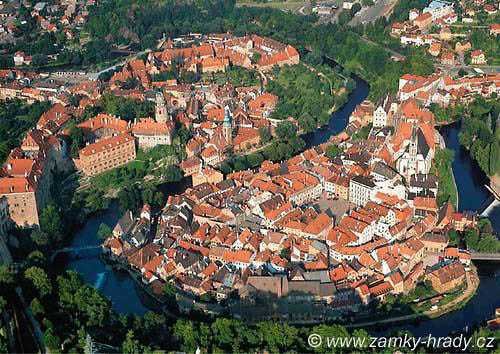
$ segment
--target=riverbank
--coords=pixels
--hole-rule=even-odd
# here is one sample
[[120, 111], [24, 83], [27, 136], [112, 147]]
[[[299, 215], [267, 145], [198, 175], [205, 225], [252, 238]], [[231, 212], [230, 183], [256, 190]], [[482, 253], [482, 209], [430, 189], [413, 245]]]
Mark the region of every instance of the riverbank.
[[466, 273], [466, 287], [460, 295], [444, 305], [435, 309], [431, 309], [423, 312], [399, 316], [378, 320], [356, 323], [343, 325], [347, 328], [363, 328], [375, 326], [422, 319], [427, 320], [435, 319], [448, 313], [458, 310], [467, 304], [469, 300], [471, 300], [475, 294], [478, 288], [480, 283], [476, 267], [472, 265], [471, 270]]

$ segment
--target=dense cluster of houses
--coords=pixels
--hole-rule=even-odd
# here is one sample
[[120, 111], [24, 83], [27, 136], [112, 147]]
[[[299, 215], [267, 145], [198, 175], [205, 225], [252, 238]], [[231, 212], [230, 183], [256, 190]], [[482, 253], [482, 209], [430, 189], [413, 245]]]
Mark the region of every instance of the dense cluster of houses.
[[399, 90], [398, 95], [400, 100], [405, 101], [412, 98], [423, 106], [428, 106], [433, 103], [445, 107], [459, 103], [470, 103], [477, 95], [487, 98], [491, 97], [500, 92], [500, 74], [496, 74], [456, 77], [454, 78], [448, 75], [438, 74], [434, 74], [427, 77], [407, 74], [401, 77], [399, 81]]
[[[228, 64], [265, 71], [275, 66], [292, 65], [299, 62], [299, 55], [293, 47], [260, 36], [234, 37], [230, 33], [197, 38], [199, 44], [188, 47], [173, 47], [180, 44], [177, 39], [165, 41], [163, 51], [150, 53], [146, 59], [134, 59], [126, 63], [121, 70], [115, 73], [107, 83], [81, 80], [79, 84], [70, 86], [62, 85], [53, 78], [48, 79], [32, 73], [19, 70], [2, 70], [3, 79], [0, 85], [0, 95], [2, 99], [19, 98], [29, 102], [48, 101], [68, 107], [72, 95], [80, 96], [79, 105], [72, 113], [77, 117], [87, 107], [96, 104], [104, 92], [141, 101], [147, 100], [156, 101], [156, 118], [144, 118], [129, 125], [119, 117], [101, 116], [95, 117], [79, 125], [87, 130], [86, 139], [91, 144], [83, 149], [76, 163], [79, 169], [91, 176], [124, 164], [135, 158], [134, 137], [140, 148], [147, 149], [159, 145], [171, 145], [173, 130], [176, 121], [190, 129], [193, 137], [187, 144], [187, 160], [180, 165], [186, 175], [192, 176], [195, 183], [220, 177], [212, 168], [224, 160], [228, 151], [240, 152], [252, 150], [261, 144], [261, 130], [272, 132], [277, 122], [269, 118], [278, 101], [278, 97], [264, 91], [262, 87], [235, 87], [231, 85], [201, 84], [191, 85], [179, 83], [175, 80], [156, 81], [154, 76], [173, 69], [174, 63], [182, 62], [184, 69], [206, 72], [207, 59], [213, 63], [221, 60]], [[126, 86], [130, 79], [138, 83], [132, 87]], [[185, 46], [191, 42], [182, 37], [181, 45]], [[220, 68], [212, 67], [211, 71], [226, 70], [226, 66]]]
[[[332, 139], [343, 151], [336, 157], [326, 155], [327, 143], [305, 151], [301, 154], [281, 163], [264, 162], [257, 170], [236, 172], [225, 177], [216, 169], [228, 151], [247, 152], [260, 145], [260, 132], [265, 129], [272, 133], [276, 124], [271, 115], [279, 98], [258, 87], [206, 84], [185, 85], [173, 80], [155, 81], [155, 75], [170, 70], [173, 65], [182, 65], [184, 69], [205, 72], [224, 69], [225, 64], [253, 68], [263, 73], [273, 66], [297, 64], [299, 57], [292, 47], [258, 36], [235, 37], [225, 34], [210, 36], [181, 49], [171, 41], [165, 41], [163, 50], [129, 62], [107, 82], [85, 81], [67, 87], [22, 70], [1, 71], [0, 96], [4, 99], [17, 97], [29, 101], [49, 101], [55, 104], [39, 118], [36, 128], [29, 131], [20, 147], [13, 150], [1, 172], [0, 197], [9, 219], [19, 225], [36, 225], [51, 185], [51, 172], [55, 166], [63, 168], [70, 162], [62, 136], [68, 133], [67, 123], [97, 102], [106, 91], [118, 96], [155, 102], [155, 116], [129, 121], [102, 113], [79, 123], [88, 144], [79, 151], [75, 164], [85, 175], [92, 176], [134, 160], [137, 146], [143, 149], [172, 144], [175, 122], [188, 127], [193, 134], [186, 145], [187, 158], [180, 165], [185, 174], [192, 177], [193, 185], [180, 195], [171, 196], [158, 217], [146, 205], [136, 217], [129, 210], [119, 221], [105, 245], [113, 257], [140, 273], [144, 281], [158, 289], [166, 282], [172, 282], [185, 294], [211, 297], [221, 302], [234, 294], [250, 302], [262, 295], [299, 301], [317, 300], [341, 311], [350, 310], [373, 301], [382, 301], [387, 294], [408, 293], [423, 279], [429, 280], [438, 292], [447, 292], [462, 283], [471, 258], [467, 252], [448, 247], [447, 231], [475, 226], [475, 216], [454, 211], [451, 204], [437, 205], [438, 179], [430, 173], [435, 151], [441, 147], [441, 139], [434, 127], [435, 117], [426, 107], [431, 103], [451, 104], [477, 92], [487, 96], [497, 91], [498, 76], [454, 79], [437, 74], [426, 77], [405, 75], [400, 79], [398, 95], [375, 104], [366, 100], [356, 108], [345, 131]], [[351, 139], [362, 127], [371, 127], [367, 140]]]
[[160, 86], [170, 86], [173, 81], [154, 82], [153, 76], [171, 70], [174, 65], [178, 70], [202, 74], [207, 73], [224, 72], [232, 66], [263, 71], [270, 71], [274, 66], [293, 65], [298, 64], [300, 59], [299, 54], [295, 48], [269, 38], [256, 35], [251, 35], [243, 37], [236, 37], [229, 33], [223, 34], [214, 34], [205, 36], [193, 34], [188, 36], [165, 40], [161, 45], [161, 51], [150, 52], [145, 60], [138, 59], [130, 62], [120, 71], [115, 73], [110, 80], [112, 84], [120, 85], [130, 79], [137, 79], [145, 89]]
[[[391, 35], [400, 39], [401, 44], [415, 46], [428, 46], [428, 52], [439, 60], [444, 66], [454, 66], [458, 63], [460, 58], [463, 58], [465, 53], [470, 53], [470, 63], [473, 65], [482, 65], [487, 64], [487, 58], [481, 48], [472, 48], [471, 44], [467, 39], [467, 35], [457, 34], [452, 33], [450, 26], [458, 21], [459, 18], [455, 10], [455, 6], [462, 6], [451, 2], [440, 0], [433, 0], [421, 11], [417, 9], [410, 10], [408, 16], [408, 20], [403, 22], [393, 22], [391, 29]], [[491, 16], [496, 13], [497, 9], [494, 5], [473, 4], [478, 10], [473, 7], [463, 9], [462, 22], [467, 23], [471, 22], [477, 11], [484, 11]], [[489, 28], [489, 34], [494, 37], [498, 36], [499, 24], [492, 24]], [[439, 33], [433, 33], [432, 28], [439, 28]]]
[[[47, 159], [54, 145], [60, 160], [69, 161], [62, 136], [68, 134], [67, 123], [82, 115], [86, 108], [97, 104], [104, 93], [141, 101], [149, 100], [155, 103], [155, 115], [128, 122], [120, 118], [102, 113], [78, 124], [82, 130], [86, 144], [73, 161], [77, 169], [87, 176], [94, 176], [111, 169], [121, 166], [135, 159], [137, 148], [147, 150], [159, 145], [171, 145], [177, 121], [192, 131], [192, 137], [186, 146], [187, 159], [180, 164], [186, 176], [192, 176], [194, 185], [208, 181], [216, 182], [222, 179], [222, 174], [213, 168], [224, 160], [228, 151], [242, 152], [250, 150], [260, 145], [260, 129], [271, 131], [274, 124], [270, 116], [278, 101], [278, 97], [263, 91], [262, 87], [234, 87], [230, 85], [201, 84], [192, 85], [180, 84], [176, 80], [152, 81], [153, 75], [172, 69], [172, 60], [184, 55], [183, 63], [198, 61], [202, 64], [207, 57], [217, 61], [220, 55], [227, 56], [230, 65], [241, 65], [247, 68], [246, 61], [238, 62], [236, 58], [260, 58], [251, 66], [266, 71], [269, 66], [295, 64], [299, 59], [298, 54], [294, 48], [267, 38], [252, 36], [239, 38], [226, 34], [208, 36], [202, 44], [185, 48], [174, 48], [171, 41], [166, 42], [164, 51], [151, 54], [146, 60], [136, 59], [130, 61], [107, 82], [78, 79], [76, 84], [63, 84], [55, 77], [17, 69], [0, 70], [0, 99], [20, 99], [30, 103], [38, 101], [49, 101], [54, 105], [41, 116], [35, 130], [29, 132], [27, 139], [36, 140], [40, 157], [30, 150], [22, 153], [13, 150], [0, 179], [0, 195], [7, 198], [11, 218], [17, 225], [38, 225], [38, 212], [44, 207], [50, 182], [40, 182], [49, 179], [43, 171], [52, 169]], [[138, 79], [139, 84], [134, 87], [126, 87], [128, 78]], [[22, 169], [16, 160], [23, 159]], [[73, 102], [75, 97], [79, 100], [77, 105]]]
[[[151, 224], [151, 215], [143, 211], [136, 219], [128, 211], [104, 246], [113, 258], [128, 265], [140, 274], [145, 283], [159, 289], [164, 282], [171, 282], [185, 294], [210, 297], [219, 301], [227, 299], [233, 294], [250, 303], [260, 296], [270, 296], [295, 301], [318, 300], [340, 311], [348, 311], [373, 301], [381, 301], [389, 294], [409, 293], [421, 280], [429, 280], [436, 291], [447, 292], [463, 284], [471, 256], [465, 251], [449, 247], [447, 232], [451, 229], [463, 230], [475, 226], [474, 215], [455, 212], [450, 202], [439, 206], [436, 197], [439, 186], [437, 177], [430, 173], [435, 150], [440, 148], [440, 135], [434, 127], [434, 115], [419, 101], [412, 97], [402, 100], [401, 93], [406, 85], [402, 85], [398, 97], [386, 98], [377, 108], [373, 103], [364, 102], [353, 112], [347, 130], [332, 139], [343, 149], [337, 157], [326, 157], [327, 143], [305, 151], [301, 154], [280, 163], [264, 162], [258, 169], [232, 173], [224, 178], [220, 173], [215, 180], [201, 180], [180, 195], [170, 196], [159, 216], [156, 231], [148, 226], [146, 236], [142, 227], [136, 236], [137, 225]], [[366, 140], [350, 139], [350, 133], [368, 124], [373, 126]], [[409, 75], [400, 79], [409, 83]]]
[[[55, 33], [62, 32], [69, 39], [73, 39], [75, 35], [75, 31], [79, 29], [86, 23], [89, 13], [89, 7], [95, 4], [94, 0], [83, 1], [79, 2], [71, 0], [70, 1], [36, 2], [13, 0], [0, 4], [0, 41], [7, 42], [16, 41], [20, 33], [22, 35], [23, 27], [26, 23], [25, 19], [20, 20], [21, 8], [27, 9], [30, 15], [37, 25], [37, 30], [41, 33]], [[14, 65], [19, 66], [29, 66], [32, 62], [32, 53], [27, 53], [19, 51], [13, 54]], [[51, 55], [52, 59], [56, 58], [57, 54]]]

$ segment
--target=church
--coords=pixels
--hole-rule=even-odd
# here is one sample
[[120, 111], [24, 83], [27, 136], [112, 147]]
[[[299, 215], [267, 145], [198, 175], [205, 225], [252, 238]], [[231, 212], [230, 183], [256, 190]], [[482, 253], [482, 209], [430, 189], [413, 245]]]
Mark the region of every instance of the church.
[[173, 134], [175, 127], [175, 123], [169, 113], [162, 93], [158, 92], [156, 95], [155, 104], [156, 102], [155, 111], [155, 119], [149, 118], [142, 118], [132, 126], [132, 135], [137, 139], [139, 148], [147, 150], [159, 145], [172, 145]]

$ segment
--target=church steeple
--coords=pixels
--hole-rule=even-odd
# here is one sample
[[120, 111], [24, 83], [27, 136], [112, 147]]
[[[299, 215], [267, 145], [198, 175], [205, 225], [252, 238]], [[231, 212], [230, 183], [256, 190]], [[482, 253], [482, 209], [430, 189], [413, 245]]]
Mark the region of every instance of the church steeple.
[[418, 148], [418, 136], [417, 138], [418, 129], [416, 125], [414, 124], [413, 123], [412, 130], [411, 138], [410, 142], [409, 151], [410, 156], [414, 159], [416, 159]]
[[225, 106], [224, 111], [223, 132], [225, 138], [228, 143], [228, 144], [232, 144], [232, 114], [230, 110], [229, 106]]

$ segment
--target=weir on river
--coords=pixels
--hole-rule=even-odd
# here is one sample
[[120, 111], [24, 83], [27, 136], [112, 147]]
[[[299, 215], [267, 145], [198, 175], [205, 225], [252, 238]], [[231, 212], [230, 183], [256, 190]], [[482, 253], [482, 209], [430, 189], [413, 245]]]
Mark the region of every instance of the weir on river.
[[[114, 270], [99, 258], [95, 257], [68, 261], [65, 266], [80, 273], [85, 281], [100, 288], [101, 292], [111, 300], [115, 310], [122, 313], [130, 313], [142, 315], [150, 309], [155, 309], [154, 303], [136, 284], [127, 273]], [[432, 320], [426, 320], [417, 325], [406, 324], [401, 325], [401, 329], [408, 329], [414, 334], [419, 336], [431, 333], [435, 335], [447, 335], [452, 331], [461, 330], [465, 327], [489, 318], [493, 315], [495, 307], [500, 307], [500, 278], [495, 276], [496, 268], [484, 274], [480, 267], [481, 282], [476, 295], [461, 309]], [[453, 163], [453, 170], [460, 198], [459, 210], [466, 210], [481, 211], [490, 195], [484, 186], [487, 181], [475, 162], [461, 148], [458, 142], [458, 129], [456, 125], [440, 128], [447, 147], [455, 151], [455, 159]], [[326, 142], [332, 135], [336, 135], [345, 129], [350, 115], [358, 104], [368, 97], [369, 88], [366, 82], [353, 75], [356, 85], [355, 90], [350, 94], [348, 102], [333, 114], [327, 126], [303, 137], [308, 148]], [[98, 245], [102, 242], [96, 235], [101, 222], [113, 227], [121, 216], [115, 204], [106, 211], [89, 219], [81, 230], [76, 234], [70, 247], [79, 247], [93, 245]], [[162, 191], [168, 195], [181, 193], [189, 185], [186, 178], [180, 182], [162, 185]], [[489, 210], [490, 217], [497, 234], [500, 230], [500, 206]]]
[[489, 217], [492, 212], [497, 208], [500, 206], [500, 201], [496, 199], [494, 199], [480, 215], [482, 217]]

